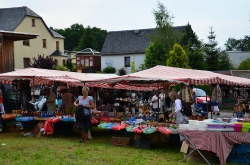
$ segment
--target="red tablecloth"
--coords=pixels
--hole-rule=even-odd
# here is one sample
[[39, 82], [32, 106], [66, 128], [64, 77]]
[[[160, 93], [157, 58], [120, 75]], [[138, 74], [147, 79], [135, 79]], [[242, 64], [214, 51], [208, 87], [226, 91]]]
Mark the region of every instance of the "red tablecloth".
[[[226, 164], [226, 160], [232, 149], [234, 145], [235, 144], [250, 143], [250, 133], [236, 132], [220, 132], [200, 131], [178, 130], [178, 132], [187, 135], [191, 141], [195, 144], [197, 149], [201, 150], [205, 150], [214, 152], [218, 156], [220, 160], [220, 164], [222, 165]], [[190, 145], [188, 141], [186, 142]]]

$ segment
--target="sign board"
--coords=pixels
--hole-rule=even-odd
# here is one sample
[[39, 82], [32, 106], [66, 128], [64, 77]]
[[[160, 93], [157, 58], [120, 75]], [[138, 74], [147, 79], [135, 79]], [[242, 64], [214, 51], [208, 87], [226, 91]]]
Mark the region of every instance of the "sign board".
[[220, 85], [221, 91], [222, 93], [222, 97], [225, 98], [231, 98], [231, 97], [235, 99], [242, 98], [246, 98], [250, 97], [250, 87], [239, 86], [235, 86], [231, 87], [227, 85]]

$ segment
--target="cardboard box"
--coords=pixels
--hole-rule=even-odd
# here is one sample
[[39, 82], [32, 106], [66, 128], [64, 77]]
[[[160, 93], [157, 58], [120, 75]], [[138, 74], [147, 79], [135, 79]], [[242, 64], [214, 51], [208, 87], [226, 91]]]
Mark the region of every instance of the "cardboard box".
[[2, 128], [2, 132], [20, 132], [20, 127], [16, 126], [3, 126]]
[[124, 137], [112, 137], [111, 143], [113, 144], [111, 145], [125, 146], [130, 146], [130, 138]]
[[[206, 163], [206, 162], [202, 157], [197, 151], [195, 151], [185, 160], [190, 161], [192, 161], [196, 163]], [[199, 150], [203, 155], [209, 162], [213, 162], [213, 159], [214, 153], [210, 151], [203, 150]], [[193, 149], [189, 147], [188, 146], [186, 142], [183, 142], [182, 144], [181, 151], [179, 151], [184, 153], [184, 159]]]

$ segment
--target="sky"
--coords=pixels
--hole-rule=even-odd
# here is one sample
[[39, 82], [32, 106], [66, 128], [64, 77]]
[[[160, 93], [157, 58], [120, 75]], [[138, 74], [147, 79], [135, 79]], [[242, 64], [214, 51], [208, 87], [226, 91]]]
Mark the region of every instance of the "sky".
[[189, 23], [199, 39], [206, 43], [208, 42], [208, 37], [211, 26], [215, 33], [217, 42], [219, 47], [223, 48], [228, 38], [243, 39], [246, 35], [250, 35], [250, 0], [0, 0], [0, 8], [19, 7], [24, 6], [28, 7], [42, 17], [48, 27], [52, 27], [58, 29], [62, 29], [67, 28], [76, 23], [81, 24], [85, 27], [89, 26], [98, 28], [109, 31], [132, 30], [154, 28], [156, 27], [153, 11], [158, 10], [157, 6], [158, 2], [162, 3], [173, 17], [174, 26], [183, 26]]

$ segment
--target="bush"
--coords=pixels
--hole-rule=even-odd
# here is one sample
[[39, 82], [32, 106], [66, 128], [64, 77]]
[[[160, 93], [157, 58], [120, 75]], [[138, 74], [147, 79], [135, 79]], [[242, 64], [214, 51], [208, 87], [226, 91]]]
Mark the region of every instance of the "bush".
[[127, 70], [126, 72], [125, 68], [122, 68], [118, 70], [120, 76], [125, 75], [127, 74]]
[[55, 70], [68, 71], [68, 68], [64, 66], [56, 66]]
[[103, 72], [106, 73], [115, 73], [116, 72], [116, 68], [112, 67], [107, 67], [103, 69]]

